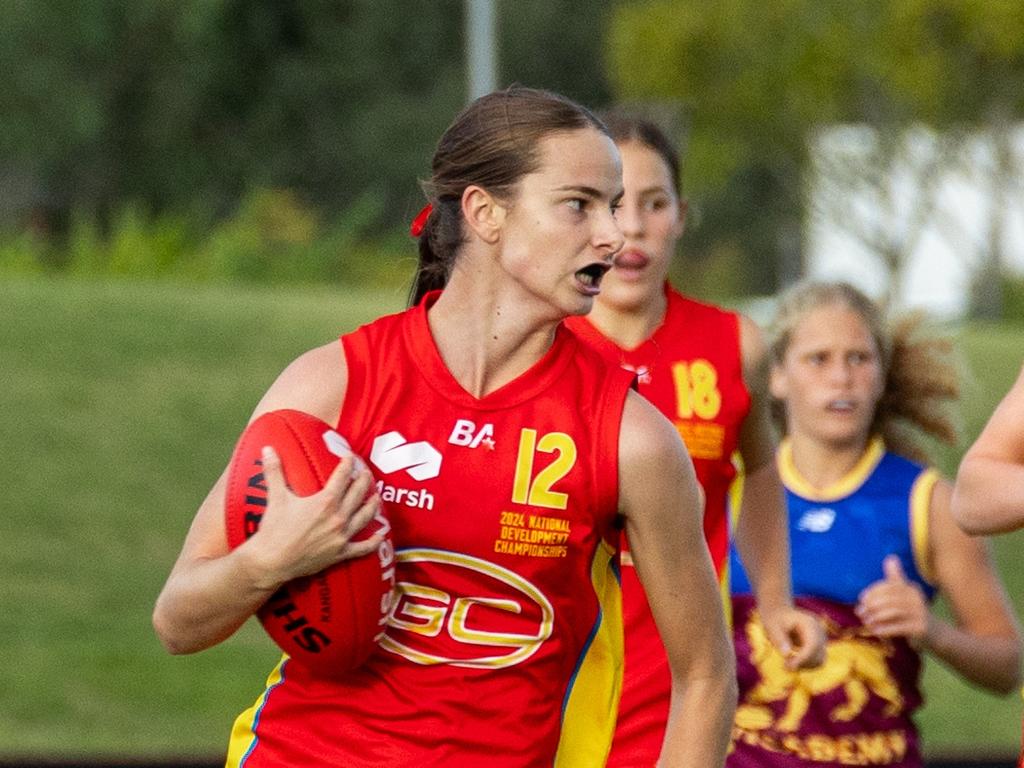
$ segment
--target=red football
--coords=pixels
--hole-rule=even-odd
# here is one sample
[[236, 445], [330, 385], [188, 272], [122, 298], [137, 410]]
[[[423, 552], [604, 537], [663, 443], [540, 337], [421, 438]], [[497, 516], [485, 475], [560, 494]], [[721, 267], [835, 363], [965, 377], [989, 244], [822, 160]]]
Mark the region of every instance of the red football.
[[[343, 561], [315, 575], [296, 579], [282, 586], [256, 614], [271, 638], [294, 660], [325, 677], [337, 677], [364, 662], [376, 646], [388, 617], [395, 580], [394, 555], [389, 522], [380, 514], [353, 539], [362, 540], [378, 532], [385, 534], [377, 553]], [[347, 441], [322, 420], [297, 410], [276, 410], [261, 415], [245, 429], [233, 453], [229, 469], [225, 505], [228, 546], [236, 548], [257, 531], [267, 504], [267, 489], [262, 468], [261, 451], [264, 446], [272, 446], [280, 458], [288, 488], [302, 497], [319, 491], [342, 457], [353, 454]]]

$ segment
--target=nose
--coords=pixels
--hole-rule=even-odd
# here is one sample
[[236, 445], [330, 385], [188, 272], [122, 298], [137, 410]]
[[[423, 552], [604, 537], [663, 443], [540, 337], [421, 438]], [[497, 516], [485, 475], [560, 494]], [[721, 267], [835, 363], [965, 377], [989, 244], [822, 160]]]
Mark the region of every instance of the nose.
[[625, 240], [624, 236], [616, 217], [611, 210], [607, 210], [595, 224], [593, 243], [596, 248], [608, 256], [615, 254], [623, 247]]
[[846, 384], [850, 382], [852, 378], [853, 368], [849, 361], [842, 358], [831, 363], [829, 371], [831, 380], [841, 384]]
[[617, 212], [616, 217], [619, 226], [624, 236], [628, 238], [635, 239], [641, 236], [644, 230], [644, 220], [641, 214], [640, 206], [626, 200], [623, 200]]

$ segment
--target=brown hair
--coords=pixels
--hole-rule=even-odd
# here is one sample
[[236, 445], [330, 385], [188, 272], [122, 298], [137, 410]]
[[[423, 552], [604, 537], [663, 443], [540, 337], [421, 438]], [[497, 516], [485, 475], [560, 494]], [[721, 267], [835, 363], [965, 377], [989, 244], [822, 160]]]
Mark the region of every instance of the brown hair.
[[[859, 290], [844, 282], [806, 282], [794, 286], [780, 299], [775, 319], [769, 332], [769, 357], [772, 365], [781, 364], [789, 347], [794, 329], [807, 312], [821, 307], [839, 305], [848, 308], [860, 316], [874, 339], [882, 364], [884, 387], [871, 427], [872, 433], [881, 436], [890, 450], [912, 459], [927, 462], [929, 458], [917, 438], [920, 433], [951, 445], [958, 441], [958, 433], [948, 406], [959, 399], [961, 390], [957, 366], [952, 358], [953, 346], [949, 339], [919, 334], [927, 319], [923, 313], [915, 313], [887, 324], [879, 306]], [[784, 403], [773, 399], [772, 414], [777, 427], [784, 434], [786, 430]]]
[[432, 162], [432, 176], [421, 184], [433, 208], [419, 238], [419, 262], [410, 295], [410, 304], [416, 304], [428, 291], [445, 286], [459, 248], [464, 240], [460, 199], [467, 186], [478, 185], [497, 197], [512, 196], [514, 187], [522, 177], [538, 169], [540, 162], [539, 141], [550, 134], [592, 127], [608, 135], [603, 123], [589, 110], [558, 94], [519, 86], [510, 87], [478, 98], [458, 115], [439, 140]]
[[668, 167], [677, 197], [681, 196], [681, 165], [680, 156], [677, 148], [664, 131], [651, 121], [620, 111], [602, 112], [602, 118], [611, 136], [616, 143], [622, 144], [635, 142], [655, 152]]

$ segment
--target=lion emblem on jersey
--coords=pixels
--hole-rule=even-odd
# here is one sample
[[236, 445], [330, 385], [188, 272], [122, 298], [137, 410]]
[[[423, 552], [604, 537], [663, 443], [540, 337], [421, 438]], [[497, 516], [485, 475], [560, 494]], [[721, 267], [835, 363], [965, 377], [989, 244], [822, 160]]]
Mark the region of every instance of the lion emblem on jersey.
[[[847, 700], [834, 708], [828, 715], [835, 721], [852, 721], [863, 711], [872, 692], [886, 702], [884, 713], [892, 717], [903, 709], [904, 700], [891, 674], [887, 660], [894, 653], [890, 641], [864, 638], [856, 629], [841, 630], [836, 625], [826, 626], [828, 637], [825, 662], [816, 669], [790, 671], [786, 668], [783, 656], [769, 640], [758, 615], [755, 611], [744, 628], [750, 645], [750, 660], [758, 671], [760, 680], [737, 710], [736, 722], [739, 727], [751, 730], [760, 730], [772, 727], [783, 732], [797, 731], [813, 697], [841, 688]], [[785, 712], [773, 723], [773, 711], [766, 705], [786, 700]]]

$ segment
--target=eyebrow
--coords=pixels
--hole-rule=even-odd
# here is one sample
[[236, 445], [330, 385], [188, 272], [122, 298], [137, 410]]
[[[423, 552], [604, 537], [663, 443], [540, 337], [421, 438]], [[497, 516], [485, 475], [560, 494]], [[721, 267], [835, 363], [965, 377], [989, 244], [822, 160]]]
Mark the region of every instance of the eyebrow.
[[[598, 200], [604, 197], [604, 192], [595, 187], [584, 184], [567, 184], [555, 188], [556, 193], [566, 193], [566, 191], [570, 191], [588, 198], [594, 198]], [[620, 186], [611, 197], [611, 202], [614, 203], [621, 200], [627, 191]]]

